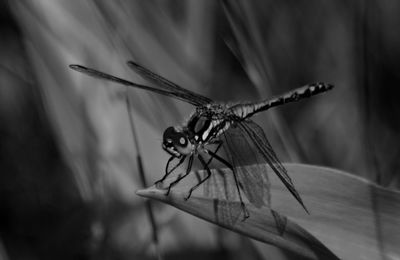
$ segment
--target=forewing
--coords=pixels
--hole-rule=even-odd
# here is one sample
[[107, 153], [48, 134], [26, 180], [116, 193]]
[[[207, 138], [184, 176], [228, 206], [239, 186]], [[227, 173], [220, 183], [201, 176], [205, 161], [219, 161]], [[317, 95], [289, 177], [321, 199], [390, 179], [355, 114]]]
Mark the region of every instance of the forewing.
[[[270, 202], [270, 195], [269, 191], [270, 185], [267, 173], [267, 167], [264, 162], [265, 161], [262, 156], [258, 151], [256, 146], [246, 133], [241, 128], [238, 124], [232, 126], [223, 134], [224, 148], [229, 159], [233, 167], [233, 174], [236, 174], [239, 185], [249, 202], [259, 208], [265, 205], [269, 206]], [[254, 167], [240, 167], [243, 166], [250, 166], [250, 165]]]
[[117, 83], [123, 85], [136, 88], [142, 89], [153, 92], [158, 94], [167, 96], [175, 98], [186, 102], [196, 106], [203, 105], [203, 102], [199, 102], [199, 100], [191, 96], [186, 93], [165, 89], [155, 88], [135, 83], [103, 72], [94, 69], [79, 65], [70, 65], [69, 67], [74, 70], [96, 78], [106, 80]]
[[239, 122], [239, 126], [246, 134], [252, 141], [255, 146], [258, 153], [262, 155], [263, 159], [269, 164], [272, 169], [277, 175], [286, 187], [307, 212], [308, 211], [304, 204], [291, 179], [287, 172], [287, 171], [278, 159], [269, 142], [266, 137], [264, 132], [260, 126], [250, 120], [247, 120], [240, 123]]
[[137, 73], [147, 80], [151, 81], [157, 86], [161, 88], [172, 92], [176, 92], [180, 93], [185, 96], [191, 100], [196, 102], [199, 105], [205, 105], [213, 102], [212, 100], [206, 97], [181, 87], [180, 86], [157, 74], [132, 61], [128, 61], [128, 66]]

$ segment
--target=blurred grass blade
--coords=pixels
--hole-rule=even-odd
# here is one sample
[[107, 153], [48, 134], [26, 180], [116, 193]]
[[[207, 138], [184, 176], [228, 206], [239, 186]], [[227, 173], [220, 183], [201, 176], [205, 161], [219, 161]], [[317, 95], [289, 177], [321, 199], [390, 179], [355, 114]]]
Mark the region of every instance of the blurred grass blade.
[[[215, 213], [217, 208], [216, 204], [222, 202], [216, 198], [204, 196], [205, 192], [197, 190], [188, 201], [183, 200], [190, 187], [197, 182], [197, 178], [201, 171], [184, 180], [172, 189], [169, 196], [164, 196], [165, 190], [154, 187], [138, 191], [138, 195], [162, 201], [203, 219], [220, 225], [255, 239], [289, 250], [307, 258], [316, 259], [335, 259], [335, 255], [342, 259], [398, 259], [400, 255], [400, 249], [398, 245], [400, 241], [400, 193], [380, 187], [364, 179], [337, 170], [320, 167], [296, 164], [285, 164], [286, 167], [311, 214], [307, 215], [285, 189], [274, 174], [269, 174], [271, 182], [271, 201], [273, 210], [279, 213], [281, 217], [287, 216], [287, 222], [283, 235], [279, 236], [279, 230], [276, 225], [276, 221], [270, 209], [266, 208], [257, 209], [249, 204], [250, 218], [243, 222], [239, 220], [234, 226], [223, 224]], [[239, 208], [238, 201], [224, 202]], [[230, 185], [235, 184], [227, 182], [226, 189], [230, 189]], [[229, 171], [219, 170], [218, 172], [225, 172], [229, 174]], [[214, 170], [213, 174], [218, 173]]]
[[5, 260], [9, 260], [9, 258], [7, 254], [6, 248], [4, 247], [2, 239], [0, 237], [0, 259]]
[[[264, 98], [273, 94], [273, 86], [280, 86], [274, 78], [270, 56], [267, 50], [268, 43], [263, 40], [262, 33], [256, 20], [255, 15], [257, 7], [252, 3], [237, 1], [222, 1], [222, 6], [236, 41], [231, 40], [226, 43], [241, 63], [249, 78], [252, 82], [257, 90], [260, 96]], [[300, 161], [300, 151], [302, 150], [297, 147], [297, 143], [293, 134], [287, 123], [277, 110], [270, 110], [270, 119], [271, 123], [276, 130], [275, 132], [283, 146], [286, 153], [291, 161]]]
[[[133, 115], [131, 111], [131, 104], [129, 96], [126, 90], [125, 95], [126, 105], [129, 117], [129, 121], [132, 132], [132, 136], [137, 153], [136, 157], [138, 168], [138, 172], [142, 187], [147, 187], [147, 182], [145, 174], [144, 169], [139, 142], [138, 135], [134, 124]], [[159, 245], [159, 237], [158, 233], [159, 233], [158, 227], [155, 219], [152, 205], [150, 201], [145, 201], [146, 209], [150, 224], [152, 231], [152, 237], [151, 235], [152, 242], [155, 248], [155, 253], [158, 260], [163, 260], [160, 250]]]
[[[314, 237], [298, 225], [290, 220], [267, 207], [261, 208], [257, 208], [250, 204], [245, 205], [250, 213], [250, 217], [244, 221], [240, 221], [243, 219], [240, 202], [238, 201], [229, 201], [213, 197], [203, 196], [201, 191], [197, 190], [189, 200], [185, 200], [189, 188], [198, 182], [198, 176], [204, 173], [201, 171], [185, 179], [172, 189], [169, 196], [165, 196], [166, 190], [158, 188], [154, 186], [144, 190], [139, 190], [136, 194], [146, 197], [156, 199], [174, 206], [184, 211], [228, 229], [265, 243], [272, 244], [307, 259], [338, 259], [333, 253]], [[213, 175], [220, 175], [230, 174], [229, 170], [213, 170]], [[235, 189], [233, 182], [227, 181], [225, 188], [231, 190], [231, 188]], [[230, 209], [227, 211], [221, 211], [222, 207]], [[170, 179], [165, 182], [169, 184]]]

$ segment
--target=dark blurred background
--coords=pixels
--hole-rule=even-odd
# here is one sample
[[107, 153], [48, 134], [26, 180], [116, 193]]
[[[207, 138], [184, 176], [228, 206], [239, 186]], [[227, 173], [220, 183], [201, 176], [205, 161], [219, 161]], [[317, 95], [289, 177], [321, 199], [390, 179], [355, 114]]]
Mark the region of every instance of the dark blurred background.
[[[128, 90], [134, 121], [134, 131], [129, 123], [129, 115], [123, 96], [125, 90], [69, 70], [68, 65], [74, 63], [87, 65], [141, 83], [146, 83], [126, 67], [126, 60], [134, 60], [184, 87], [200, 93], [220, 102], [256, 101], [313, 82], [322, 81], [334, 84], [336, 88], [329, 93], [302, 102], [281, 107], [256, 116], [255, 120], [262, 125], [281, 160], [334, 167], [368, 179], [391, 189], [399, 188], [400, 154], [399, 92], [400, 60], [400, 2], [395, 0], [311, 1], [184, 1], [180, 0], [160, 1], [49, 1], [3, 1], [0, 5], [1, 46], [0, 51], [0, 259], [155, 259], [159, 253], [165, 259], [257, 259], [268, 256], [272, 259], [291, 259], [290, 255], [273, 247], [261, 250], [249, 240], [163, 205], [152, 204], [158, 227], [151, 226], [145, 202], [133, 192], [143, 186], [137, 171], [136, 154], [141, 153], [148, 184], [161, 177], [167, 158], [160, 146], [162, 132], [167, 126], [181, 124], [193, 109], [190, 105], [142, 91]], [[133, 141], [132, 130], [138, 135], [138, 142]], [[154, 241], [154, 231], [159, 242]]]

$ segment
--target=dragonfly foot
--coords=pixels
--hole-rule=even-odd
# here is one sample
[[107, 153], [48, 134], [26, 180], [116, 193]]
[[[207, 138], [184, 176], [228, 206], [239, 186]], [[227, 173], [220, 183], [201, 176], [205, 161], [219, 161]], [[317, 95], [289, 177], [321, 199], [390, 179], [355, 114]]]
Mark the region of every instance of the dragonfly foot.
[[184, 199], [186, 201], [191, 197], [193, 190], [191, 189], [188, 194]]
[[242, 221], [244, 221], [248, 218], [249, 218], [250, 215], [244, 203], [242, 202], [241, 204], [243, 213], [243, 217]]
[[168, 189], [165, 195], [168, 196], [172, 187], [176, 185], [181, 179], [178, 179], [173, 182], [169, 184], [171, 185], [168, 186]]
[[168, 196], [171, 190], [172, 186], [171, 184], [168, 188], [166, 194], [165, 192], [165, 196]]

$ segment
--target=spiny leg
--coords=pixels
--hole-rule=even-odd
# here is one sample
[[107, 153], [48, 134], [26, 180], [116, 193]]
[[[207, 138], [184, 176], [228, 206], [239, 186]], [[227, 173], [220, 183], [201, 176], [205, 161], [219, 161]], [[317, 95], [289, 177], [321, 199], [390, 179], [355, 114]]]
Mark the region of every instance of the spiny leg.
[[185, 196], [185, 200], [188, 200], [190, 197], [193, 191], [196, 189], [203, 183], [211, 176], [211, 172], [207, 164], [201, 155], [199, 153], [198, 157], [200, 161], [206, 170], [207, 171], [207, 175], [204, 179], [200, 181], [194, 186], [190, 189], [188, 194], [186, 198]]
[[169, 174], [171, 173], [178, 167], [183, 163], [186, 158], [186, 156], [182, 156], [182, 157], [178, 163], [169, 171], [168, 170], [170, 162], [176, 157], [172, 156], [168, 159], [168, 161], [166, 165], [165, 171], [165, 175], [159, 180], [154, 183], [157, 184], [164, 181]]
[[[217, 140], [213, 143], [215, 144], [219, 144], [218, 145], [214, 152], [216, 154], [220, 148], [222, 146], [223, 142], [222, 140]], [[211, 156], [207, 163], [207, 166], [210, 164], [213, 158], [212, 156]]]
[[249, 217], [249, 213], [244, 203], [242, 198], [238, 180], [236, 174], [236, 173], [232, 165], [224, 159], [211, 151], [207, 149], [205, 149], [207, 153], [208, 153], [217, 160], [224, 164], [229, 168], [230, 168], [232, 172], [234, 177], [235, 183], [238, 193], [242, 209], [244, 214], [243, 221]]
[[[171, 173], [177, 168], [185, 161], [186, 157], [186, 155], [183, 155], [178, 163], [169, 171], [168, 170], [168, 166], [167, 164], [166, 171], [166, 175], [170, 175], [169, 174]], [[163, 177], [163, 179], [166, 179], [164, 178], [167, 176]]]
[[165, 169], [165, 175], [160, 179], [155, 182], [155, 184], [162, 182], [167, 177], [170, 172], [168, 172], [169, 165], [171, 162], [175, 157], [176, 156], [172, 156], [168, 159]]
[[194, 155], [192, 155], [194, 154], [190, 155], [187, 169], [186, 168], [186, 173], [182, 176], [176, 179], [175, 181], [171, 182], [169, 186], [166, 195], [165, 193], [166, 197], [170, 192], [171, 188], [184, 178], [191, 172], [192, 165], [193, 163]]

